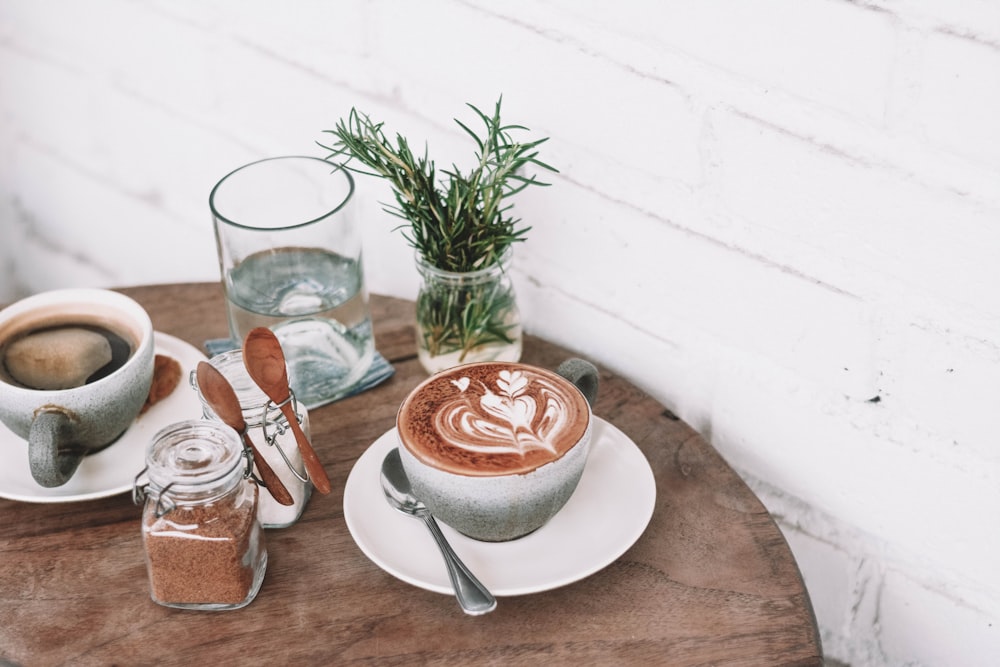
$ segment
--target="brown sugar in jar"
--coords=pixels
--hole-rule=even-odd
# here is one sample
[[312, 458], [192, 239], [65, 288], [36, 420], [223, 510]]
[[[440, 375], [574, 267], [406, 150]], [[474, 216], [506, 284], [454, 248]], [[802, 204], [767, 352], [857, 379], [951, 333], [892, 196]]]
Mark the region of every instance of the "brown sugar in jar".
[[147, 472], [149, 483], [145, 490], [142, 529], [152, 599], [161, 605], [191, 609], [221, 610], [244, 607], [254, 599], [263, 580], [267, 559], [262, 530], [257, 518], [258, 488], [248, 480], [242, 442], [233, 430], [219, 423], [205, 420], [189, 420], [166, 427], [155, 436], [147, 451]]

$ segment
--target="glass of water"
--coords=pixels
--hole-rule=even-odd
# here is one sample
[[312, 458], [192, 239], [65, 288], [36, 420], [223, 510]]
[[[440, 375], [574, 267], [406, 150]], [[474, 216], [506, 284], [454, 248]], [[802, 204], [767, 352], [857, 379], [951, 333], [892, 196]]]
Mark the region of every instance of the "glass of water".
[[354, 179], [344, 168], [317, 157], [285, 156], [261, 160], [238, 168], [221, 179], [211, 192], [209, 202], [213, 217], [230, 332], [239, 345], [252, 328], [264, 326], [275, 332], [285, 353], [291, 387], [298, 400], [311, 409], [345, 395], [365, 374], [373, 360], [374, 348], [368, 297], [363, 278], [361, 235], [353, 204]]

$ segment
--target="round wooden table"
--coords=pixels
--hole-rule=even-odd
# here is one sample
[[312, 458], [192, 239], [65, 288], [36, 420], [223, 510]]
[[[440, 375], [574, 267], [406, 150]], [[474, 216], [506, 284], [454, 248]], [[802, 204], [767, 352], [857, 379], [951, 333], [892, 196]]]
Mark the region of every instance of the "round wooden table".
[[[700, 435], [627, 381], [601, 368], [601, 391], [594, 412], [626, 434], [647, 457], [655, 476], [657, 495], [651, 522], [637, 542], [613, 563], [581, 581], [535, 594], [501, 598], [496, 612], [480, 617], [465, 616], [452, 598], [407, 584], [382, 570], [362, 553], [345, 526], [342, 489], [358, 457], [394, 424], [395, 411], [405, 395], [426, 376], [416, 358], [412, 303], [375, 295], [371, 300], [378, 351], [396, 368], [394, 376], [372, 390], [310, 412], [313, 441], [334, 485], [330, 495], [314, 494], [301, 520], [290, 528], [266, 531], [270, 562], [259, 596], [245, 609], [225, 612], [194, 612], [165, 608], [150, 601], [139, 524], [140, 510], [127, 494], [74, 503], [0, 502], [0, 662], [22, 665], [195, 664], [511, 664], [822, 665], [821, 647], [811, 603], [794, 559], [777, 525], [753, 493]], [[174, 335], [202, 349], [205, 340], [227, 336], [223, 296], [218, 283], [134, 287], [122, 290], [146, 306], [158, 331]], [[553, 368], [572, 353], [530, 335], [525, 342], [523, 362]]]

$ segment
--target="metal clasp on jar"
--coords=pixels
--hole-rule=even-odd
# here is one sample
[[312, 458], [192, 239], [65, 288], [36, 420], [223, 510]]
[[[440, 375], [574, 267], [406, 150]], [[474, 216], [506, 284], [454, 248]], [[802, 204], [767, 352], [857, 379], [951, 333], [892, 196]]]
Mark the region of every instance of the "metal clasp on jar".
[[156, 498], [155, 514], [158, 519], [176, 508], [176, 504], [165, 494], [173, 484], [168, 484], [164, 489], [154, 489], [150, 492], [150, 482], [141, 483], [140, 479], [146, 473], [148, 468], [144, 467], [134, 478], [132, 493], [132, 497], [134, 505], [140, 505], [144, 504], [147, 498], [153, 496]]
[[[151, 484], [149, 480], [141, 481], [148, 469], [147, 465], [134, 477], [132, 492], [132, 500], [135, 505], [143, 505], [148, 497], [156, 497], [156, 505], [154, 511], [156, 517], [160, 518], [176, 508], [176, 504], [170, 497], [168, 492], [174, 483], [170, 483], [161, 489], [154, 486], [150, 491]], [[257, 481], [253, 473], [253, 454], [245, 444], [243, 454], [246, 460], [246, 466], [244, 471], [243, 478], [252, 478]]]
[[[297, 400], [293, 391], [289, 388], [289, 397], [279, 404], [270, 400], [263, 406], [261, 422], [262, 431], [267, 445], [275, 448], [292, 474], [301, 482], [306, 483], [310, 480], [304, 469], [300, 472], [277, 443], [279, 438], [291, 430], [286, 419], [281, 411], [282, 407], [290, 402], [293, 410], [300, 425], [303, 423], [303, 419]], [[273, 413], [277, 413], [277, 418], [272, 419], [267, 416]]]

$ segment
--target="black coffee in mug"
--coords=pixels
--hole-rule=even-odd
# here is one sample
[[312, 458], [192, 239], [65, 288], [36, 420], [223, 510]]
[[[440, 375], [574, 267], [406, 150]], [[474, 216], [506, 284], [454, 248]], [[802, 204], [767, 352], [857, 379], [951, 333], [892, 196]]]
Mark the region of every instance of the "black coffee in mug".
[[71, 322], [34, 327], [0, 342], [0, 379], [11, 384], [37, 390], [71, 389], [103, 379], [123, 367], [133, 353], [134, 345], [126, 335], [100, 323], [81, 321]]

